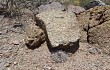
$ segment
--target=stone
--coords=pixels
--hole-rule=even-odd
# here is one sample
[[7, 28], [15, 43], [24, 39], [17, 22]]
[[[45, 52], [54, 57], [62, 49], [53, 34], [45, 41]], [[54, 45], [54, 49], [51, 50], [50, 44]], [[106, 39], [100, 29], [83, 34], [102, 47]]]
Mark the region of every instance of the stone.
[[[80, 16], [78, 16], [78, 18], [79, 22], [82, 27], [79, 28], [83, 29], [80, 31], [84, 31], [82, 32], [80, 32], [84, 34], [81, 34], [81, 38], [80, 40], [84, 42], [84, 41], [86, 38], [88, 43], [89, 42], [91, 44], [96, 44], [100, 45], [97, 47], [101, 49], [103, 53], [110, 54], [110, 48], [109, 50], [110, 46], [109, 47], [110, 43], [110, 38], [109, 40], [110, 34], [109, 35], [110, 28], [110, 24], [109, 26], [110, 22], [110, 6], [97, 6], [99, 7], [95, 7], [90, 9], [85, 12], [80, 14]], [[87, 38], [86, 36], [85, 38], [86, 35], [83, 33], [83, 32], [87, 32]], [[95, 51], [93, 50], [91, 51], [89, 52], [92, 53]]]
[[94, 48], [96, 47], [92, 48], [89, 48], [88, 51], [90, 54], [101, 54], [101, 50], [98, 48]]
[[29, 25], [26, 30], [26, 36], [25, 43], [29, 48], [38, 47], [39, 47], [40, 44], [45, 41], [45, 35], [42, 29], [41, 29], [35, 25]]
[[80, 31], [77, 20], [75, 14], [71, 12], [68, 12], [64, 11], [66, 12], [59, 10], [50, 10], [52, 11], [47, 11], [39, 14], [35, 16], [38, 18], [36, 19], [42, 22], [38, 24], [40, 25], [41, 24], [42, 29], [43, 29], [47, 39], [48, 46], [55, 48], [55, 47], [64, 48], [62, 49], [66, 48], [71, 47], [76, 47], [77, 44], [78, 46], [79, 42], [78, 44], [80, 36]]
[[102, 24], [90, 29], [88, 33], [88, 39], [89, 43], [94, 44], [98, 44], [103, 51], [105, 53], [109, 54], [110, 52], [110, 32], [109, 34], [110, 30], [110, 20], [109, 22]]
[[[42, 42], [44, 42], [45, 41], [45, 34], [43, 33], [43, 30], [41, 29], [38, 26], [35, 25], [36, 23], [34, 19], [32, 19], [32, 16], [29, 16], [32, 15], [31, 11], [29, 13], [28, 10], [24, 12], [24, 14], [22, 16], [20, 20], [21, 22], [20, 23], [22, 23], [23, 26], [22, 27], [23, 28], [23, 31], [24, 31], [23, 34], [25, 33], [25, 38], [24, 38], [24, 42], [25, 44], [29, 49], [35, 49], [35, 48], [38, 48], [42, 44]], [[31, 14], [29, 15], [29, 14]], [[27, 14], [26, 14], [27, 13]]]
[[13, 43], [15, 45], [19, 45], [21, 43], [17, 40], [14, 40]]
[[110, 6], [98, 6], [93, 8], [92, 8], [84, 12], [79, 14], [80, 15], [77, 15], [80, 27], [81, 31], [81, 36], [80, 41], [83, 42], [87, 42], [87, 37], [89, 36], [87, 36], [89, 29], [101, 24], [103, 24], [103, 22], [110, 20], [109, 16], [110, 18], [110, 13], [109, 15], [110, 11], [109, 13], [110, 7]]
[[62, 5], [58, 2], [52, 2], [51, 4], [41, 5], [42, 6], [38, 7], [39, 11], [38, 9], [39, 13], [47, 11], [54, 9], [60, 10], [64, 10], [65, 9], [63, 5]]
[[85, 9], [79, 6], [69, 5], [67, 8], [68, 13], [69, 11], [74, 13], [78, 14], [85, 11]]

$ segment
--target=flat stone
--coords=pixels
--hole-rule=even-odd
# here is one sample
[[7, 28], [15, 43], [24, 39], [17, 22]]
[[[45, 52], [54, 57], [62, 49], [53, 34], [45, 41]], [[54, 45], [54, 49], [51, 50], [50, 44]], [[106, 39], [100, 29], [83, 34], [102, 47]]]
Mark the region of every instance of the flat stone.
[[[66, 48], [70, 46], [75, 47], [74, 45], [77, 41], [78, 42], [78, 41], [80, 37], [80, 30], [77, 24], [79, 23], [77, 22], [75, 14], [71, 12], [66, 12], [66, 11], [64, 12], [60, 10], [50, 10], [52, 11], [47, 11], [39, 14], [35, 16], [37, 17], [37, 19], [41, 21], [41, 23], [39, 23], [44, 31], [47, 38], [48, 45], [49, 43], [51, 47], [55, 47]], [[42, 23], [43, 23], [43, 24], [40, 24]], [[78, 44], [80, 43], [76, 43]]]

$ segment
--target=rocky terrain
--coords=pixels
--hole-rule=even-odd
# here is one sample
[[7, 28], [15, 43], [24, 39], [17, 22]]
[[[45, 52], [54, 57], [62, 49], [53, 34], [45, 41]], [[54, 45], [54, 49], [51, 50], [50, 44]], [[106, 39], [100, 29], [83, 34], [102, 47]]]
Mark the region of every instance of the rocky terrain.
[[110, 70], [110, 19], [110, 6], [98, 6], [85, 10], [84, 8], [77, 6], [71, 5], [66, 8], [64, 6], [57, 2], [53, 2], [53, 3], [47, 5], [43, 5], [38, 7], [39, 8], [36, 15], [31, 11], [28, 9], [22, 9], [20, 10], [22, 14], [18, 19], [18, 16], [11, 17], [11, 18], [4, 15], [0, 15], [0, 70]]

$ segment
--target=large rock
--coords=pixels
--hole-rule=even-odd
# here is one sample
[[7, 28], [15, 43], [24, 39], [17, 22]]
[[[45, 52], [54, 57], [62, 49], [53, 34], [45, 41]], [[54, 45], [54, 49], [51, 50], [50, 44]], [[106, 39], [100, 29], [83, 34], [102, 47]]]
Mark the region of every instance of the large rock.
[[65, 10], [65, 12], [58, 10], [50, 10], [52, 11], [47, 11], [39, 14], [36, 16], [38, 19], [39, 20], [43, 23], [42, 29], [44, 30], [48, 40], [47, 41], [48, 44], [51, 44], [47, 46], [49, 46], [53, 47], [66, 48], [72, 46], [70, 47], [74, 47], [78, 45], [79, 43], [80, 34], [80, 30], [78, 26], [78, 23], [76, 19], [75, 14], [71, 12], [66, 12]]
[[81, 37], [80, 41], [83, 42], [87, 42], [87, 39], [88, 35], [87, 37], [88, 31], [89, 29], [101, 24], [104, 24], [102, 23], [108, 20], [110, 20], [109, 17], [110, 16], [109, 12], [110, 6], [97, 6], [95, 7], [90, 9], [78, 15], [76, 16], [78, 16], [78, 20], [80, 24], [81, 32]]
[[[90, 44], [98, 44], [103, 51], [103, 52], [110, 53], [110, 32], [109, 34], [110, 30], [110, 6], [97, 6], [99, 7], [95, 7], [90, 9], [83, 13], [81, 13], [78, 17], [78, 21], [79, 19], [80, 26], [82, 30], [81, 34], [82, 33], [83, 33], [81, 39], [85, 40], [86, 39], [82, 39], [85, 37]], [[84, 32], [86, 32], [87, 36], [86, 38]]]

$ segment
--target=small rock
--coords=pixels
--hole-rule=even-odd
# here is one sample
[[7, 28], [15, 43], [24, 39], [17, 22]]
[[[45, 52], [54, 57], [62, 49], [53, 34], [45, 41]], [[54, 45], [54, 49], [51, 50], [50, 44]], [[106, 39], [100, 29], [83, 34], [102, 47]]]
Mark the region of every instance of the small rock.
[[89, 48], [88, 51], [90, 54], [100, 54], [102, 52], [97, 48]]
[[10, 67], [11, 65], [11, 63], [5, 63], [5, 67]]
[[8, 58], [12, 55], [11, 54], [10, 52], [7, 52], [3, 53], [3, 56], [7, 58]]
[[39, 47], [41, 44], [41, 43], [45, 41], [45, 35], [42, 29], [41, 29], [35, 25], [30, 25], [26, 30], [26, 34], [27, 34], [26, 38], [25, 43], [28, 47], [29, 48]]
[[19, 45], [19, 41], [15, 40], [13, 42], [14, 45]]

